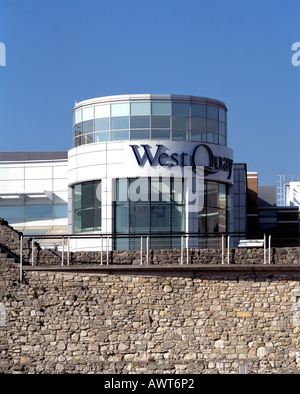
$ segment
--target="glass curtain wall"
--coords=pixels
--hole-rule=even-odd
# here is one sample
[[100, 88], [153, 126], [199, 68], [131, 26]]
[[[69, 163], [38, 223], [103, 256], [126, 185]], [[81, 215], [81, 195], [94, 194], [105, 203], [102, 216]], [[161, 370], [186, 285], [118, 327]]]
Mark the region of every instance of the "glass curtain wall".
[[116, 250], [133, 250], [140, 249], [141, 243], [140, 234], [152, 235], [149, 240], [149, 248], [155, 249], [174, 248], [180, 248], [181, 242], [181, 236], [175, 237], [175, 234], [179, 234], [185, 231], [185, 214], [184, 195], [183, 191], [184, 183], [182, 179], [144, 178], [132, 178], [128, 179], [116, 179], [116, 186], [115, 219], [115, 233], [119, 235], [125, 234], [122, 238], [116, 237]]

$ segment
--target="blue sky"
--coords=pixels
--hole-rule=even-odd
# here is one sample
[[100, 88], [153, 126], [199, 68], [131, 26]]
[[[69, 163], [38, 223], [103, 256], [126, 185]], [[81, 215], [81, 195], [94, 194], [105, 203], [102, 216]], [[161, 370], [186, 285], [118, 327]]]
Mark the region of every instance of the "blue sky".
[[224, 101], [228, 108], [228, 144], [234, 151], [234, 161], [247, 163], [248, 171], [259, 171], [259, 185], [277, 184], [277, 174], [300, 174], [300, 67], [294, 67], [291, 62], [293, 42], [300, 41], [300, 0], [227, 0], [105, 0], [0, 0], [0, 41], [6, 45], [6, 67], [0, 67], [0, 113], [1, 151], [69, 150], [72, 146], [72, 111], [75, 101], [112, 94], [165, 93], [206, 96]]

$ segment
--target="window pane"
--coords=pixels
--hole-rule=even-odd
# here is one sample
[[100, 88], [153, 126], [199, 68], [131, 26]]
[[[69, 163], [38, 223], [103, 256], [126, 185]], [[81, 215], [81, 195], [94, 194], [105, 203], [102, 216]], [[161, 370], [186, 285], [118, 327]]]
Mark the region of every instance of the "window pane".
[[219, 120], [223, 122], [226, 122], [226, 111], [223, 109], [219, 108]]
[[206, 118], [206, 105], [198, 104], [192, 104], [191, 107], [191, 116], [200, 117]]
[[115, 210], [116, 218], [115, 224], [117, 233], [129, 233], [129, 208], [126, 204], [126, 206], [116, 206]]
[[81, 199], [82, 201], [82, 208], [86, 208], [91, 207], [95, 204], [93, 204], [94, 200], [94, 189], [93, 182], [86, 182], [81, 185], [82, 187]]
[[93, 132], [93, 120], [90, 120], [82, 122], [82, 132], [85, 133], [89, 133]]
[[78, 123], [82, 121], [82, 114], [81, 110], [77, 110], [76, 112], [75, 110], [75, 123]]
[[126, 129], [130, 128], [129, 127], [129, 117], [125, 116], [127, 117], [121, 117], [111, 118], [111, 130]]
[[122, 140], [129, 140], [129, 130], [124, 130], [122, 131], [112, 131], [111, 134], [111, 141]]
[[188, 132], [183, 130], [173, 130], [172, 133], [172, 139], [175, 140], [188, 140]]
[[218, 183], [209, 181], [207, 183], [207, 192], [206, 190], [207, 196], [207, 206], [212, 207], [218, 207]]
[[151, 130], [151, 139], [170, 139], [170, 130]]
[[170, 102], [162, 103], [156, 102], [158, 103], [153, 102], [152, 105], [152, 114], [163, 115], [170, 115], [171, 113], [171, 104]]
[[170, 117], [168, 116], [152, 116], [151, 121], [151, 128], [170, 128]]
[[106, 132], [96, 133], [95, 136], [95, 142], [102, 142], [109, 141], [109, 133], [108, 131]]
[[190, 118], [188, 117], [181, 117], [177, 116], [179, 117], [173, 117], [172, 120], [172, 129], [183, 130], [189, 130], [190, 128]]
[[95, 119], [95, 131], [102, 131], [109, 130], [109, 118], [103, 118], [99, 119]]
[[217, 232], [219, 231], [218, 220], [218, 209], [216, 208], [207, 208], [207, 232], [210, 233]]
[[84, 134], [86, 135], [82, 135], [81, 140], [81, 144], [88, 144], [94, 142], [94, 135], [92, 134]]
[[214, 133], [218, 133], [218, 122], [215, 120], [213, 120], [207, 119], [207, 132]]
[[87, 208], [89, 209], [85, 209], [81, 210], [81, 220], [82, 226], [81, 230], [84, 231], [92, 231], [94, 228], [94, 217], [93, 219], [94, 210], [91, 208]]
[[25, 215], [26, 219], [50, 219], [53, 217], [52, 206], [53, 205], [36, 205], [32, 206], [25, 206]]
[[220, 135], [226, 136], [226, 128], [225, 123], [221, 122], [219, 122], [219, 131]]
[[150, 117], [148, 116], [131, 116], [130, 123], [130, 128], [150, 128]]
[[75, 137], [81, 135], [82, 127], [81, 128], [81, 123], [79, 123], [75, 125], [74, 128], [74, 133]]
[[192, 131], [191, 134], [191, 140], [194, 141], [206, 142], [206, 133], [196, 132], [198, 131]]
[[54, 218], [67, 218], [68, 216], [68, 205], [66, 204], [62, 204], [64, 205], [54, 205]]
[[149, 129], [145, 129], [143, 130], [131, 130], [130, 134], [130, 138], [131, 140], [144, 139], [150, 139], [150, 131]]
[[166, 205], [152, 205], [151, 208], [151, 231], [164, 231], [168, 232], [171, 231], [170, 210], [171, 206], [168, 204]]
[[212, 106], [207, 106], [207, 117], [213, 119], [218, 120], [218, 107]]
[[4, 220], [15, 219], [24, 219], [24, 207], [22, 206], [1, 206], [0, 209], [0, 217], [4, 218]]
[[219, 208], [224, 209], [226, 209], [226, 185], [220, 183], [219, 186]]
[[75, 137], [75, 147], [80, 146], [82, 144], [81, 139], [81, 137], [77, 137], [76, 139]]
[[117, 179], [116, 186], [116, 199], [117, 203], [120, 202], [127, 202], [128, 200], [128, 179], [124, 178], [122, 179]]
[[120, 104], [111, 104], [111, 116], [129, 116], [129, 103], [122, 103]]
[[190, 104], [186, 103], [173, 103], [172, 110], [172, 114], [175, 115], [190, 115]]
[[101, 208], [99, 207], [100, 208], [95, 208], [93, 211], [94, 218], [93, 229], [94, 231], [101, 230]]
[[94, 206], [101, 206], [101, 201], [102, 197], [101, 192], [102, 191], [101, 186], [101, 181], [95, 181], [93, 182], [94, 186]]
[[206, 135], [207, 142], [212, 143], [218, 144], [218, 134], [207, 133], [207, 137]]
[[97, 106], [95, 108], [95, 118], [103, 118], [110, 117], [110, 106], [108, 103], [107, 105], [103, 105]]
[[172, 231], [175, 232], [180, 232], [184, 231], [184, 210], [185, 210], [184, 206], [174, 205], [172, 207]]
[[89, 120], [94, 118], [94, 107], [87, 107], [89, 108], [84, 108], [82, 111], [82, 120], [85, 121]]
[[222, 145], [226, 146], [226, 137], [222, 136], [219, 136], [219, 144]]
[[204, 118], [200, 118], [192, 117], [191, 120], [191, 130], [194, 131], [199, 131], [201, 133], [205, 133], [206, 131], [206, 119]]
[[130, 207], [130, 232], [133, 233], [149, 232], [150, 226], [150, 206], [147, 204], [132, 204]]
[[131, 103], [131, 115], [150, 115], [150, 102], [146, 102], [148, 103]]
[[75, 210], [77, 210], [81, 208], [81, 184], [79, 184], [74, 186], [74, 206]]

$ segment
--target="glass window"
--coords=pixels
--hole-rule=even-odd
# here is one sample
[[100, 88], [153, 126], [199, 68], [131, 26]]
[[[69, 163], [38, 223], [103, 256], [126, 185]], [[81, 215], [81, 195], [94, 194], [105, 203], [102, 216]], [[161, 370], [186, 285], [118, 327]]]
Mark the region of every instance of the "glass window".
[[152, 128], [151, 133], [151, 139], [170, 139], [170, 130], [153, 130]]
[[26, 219], [52, 219], [53, 217], [53, 209], [52, 205], [35, 205], [29, 206], [25, 206], [25, 215]]
[[207, 142], [212, 143], [218, 144], [218, 134], [208, 133], [207, 132], [206, 138]]
[[224, 184], [219, 183], [219, 208], [224, 209], [226, 209], [226, 185]]
[[209, 208], [208, 206], [207, 211], [207, 232], [210, 233], [218, 232], [219, 231], [218, 220], [218, 209], [216, 208]]
[[130, 128], [129, 127], [129, 117], [127, 116], [125, 117], [121, 117], [111, 118], [111, 130], [126, 129]]
[[112, 117], [117, 116], [129, 116], [129, 103], [120, 103], [118, 104], [111, 104], [111, 115]]
[[150, 226], [150, 208], [149, 204], [145, 204], [139, 203], [141, 204], [131, 204], [130, 207], [130, 214], [129, 221], [130, 229], [130, 233], [134, 233], [149, 232]]
[[130, 128], [150, 128], [150, 117], [148, 116], [131, 116], [130, 121]]
[[171, 205], [169, 204], [159, 204], [157, 205], [152, 205], [151, 208], [151, 231], [158, 232], [162, 231], [167, 232], [171, 231], [171, 221], [170, 223], [171, 215]]
[[86, 108], [83, 108], [82, 113], [82, 120], [85, 121], [89, 120], [94, 118], [94, 107], [90, 107]]
[[173, 115], [172, 120], [172, 129], [183, 130], [189, 130], [190, 128], [190, 118], [188, 117], [180, 116], [174, 117]]
[[0, 217], [4, 218], [4, 220], [16, 219], [20, 219], [24, 220], [24, 207], [22, 206], [1, 206], [0, 209]]
[[190, 114], [190, 104], [188, 103], [176, 103], [174, 102], [172, 106], [172, 114], [175, 115], [185, 115], [189, 116]]
[[157, 115], [170, 115], [171, 113], [171, 103], [169, 102], [152, 102], [152, 114]]
[[219, 108], [219, 120], [225, 123], [226, 123], [226, 111], [223, 109]]
[[111, 131], [111, 141], [122, 140], [129, 140], [129, 130], [124, 130], [120, 131]]
[[95, 131], [104, 131], [109, 130], [109, 118], [102, 118], [98, 119], [95, 119]]
[[212, 207], [218, 207], [218, 183], [209, 181], [207, 181], [206, 198], [207, 196], [207, 206]]
[[115, 224], [115, 229], [117, 233], [128, 233], [129, 231], [129, 206], [127, 205], [121, 206], [123, 205], [119, 206], [116, 206], [115, 209], [115, 219], [116, 217]]
[[82, 134], [81, 140], [81, 144], [86, 144], [93, 143], [94, 141], [94, 135], [92, 134], [84, 134], [83, 136]]
[[191, 134], [191, 140], [193, 141], [206, 142], [206, 133], [202, 133], [197, 131], [192, 131]]
[[170, 117], [168, 116], [152, 116], [151, 121], [151, 128], [170, 128]]
[[207, 119], [207, 132], [212, 133], [218, 133], [218, 122], [215, 120], [213, 120]]
[[61, 205], [55, 205], [53, 206], [54, 210], [54, 218], [67, 218], [68, 216], [68, 206], [67, 204], [63, 204]]
[[188, 140], [188, 131], [182, 130], [173, 130], [172, 133], [172, 139], [175, 140]]
[[129, 187], [127, 178], [120, 178], [122, 179], [117, 179], [116, 192], [116, 202], [127, 202], [128, 200], [128, 187]]
[[226, 137], [219, 135], [219, 144], [222, 145], [226, 146]]
[[226, 136], [226, 128], [225, 123], [221, 122], [219, 122], [219, 134], [225, 136]]
[[75, 137], [81, 135], [82, 130], [81, 123], [79, 123], [75, 125], [74, 128], [74, 133]]
[[96, 106], [95, 109], [95, 118], [106, 118], [110, 117], [110, 105], [108, 104], [104, 105]]
[[75, 110], [75, 123], [78, 123], [82, 121], [82, 114], [81, 110], [77, 110], [76, 112]]
[[199, 131], [201, 133], [205, 133], [206, 131], [206, 119], [204, 118], [200, 118], [192, 117], [191, 120], [191, 130], [194, 131]]
[[142, 130], [131, 130], [130, 133], [130, 138], [131, 140], [146, 139], [150, 139], [150, 130], [148, 129], [144, 129]]
[[81, 139], [81, 137], [77, 137], [76, 139], [75, 137], [75, 147], [80, 146], [82, 144]]
[[206, 105], [200, 104], [192, 104], [191, 107], [191, 116], [194, 117], [201, 117], [206, 118]]
[[145, 102], [147, 103], [131, 103], [131, 115], [150, 115], [150, 102]]
[[177, 205], [173, 205], [171, 208], [171, 213], [172, 211], [171, 217], [172, 221], [171, 226], [172, 224], [172, 231], [175, 232], [184, 232], [184, 224], [185, 218], [184, 220], [185, 214], [184, 216], [185, 211], [185, 207], [183, 206]]
[[95, 142], [102, 142], [109, 141], [109, 133], [108, 131], [106, 132], [95, 133]]
[[101, 181], [92, 181], [90, 182], [86, 182], [74, 186], [74, 224], [75, 232], [101, 230]]
[[93, 120], [90, 120], [82, 122], [82, 133], [89, 133], [93, 132]]
[[207, 106], [207, 117], [213, 119], [218, 120], [218, 107], [214, 106]]

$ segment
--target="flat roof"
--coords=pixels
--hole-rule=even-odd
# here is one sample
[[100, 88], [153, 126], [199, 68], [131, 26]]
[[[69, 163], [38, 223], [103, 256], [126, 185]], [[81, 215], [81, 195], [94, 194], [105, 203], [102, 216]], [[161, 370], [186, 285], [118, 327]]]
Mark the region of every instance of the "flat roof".
[[7, 162], [22, 161], [45, 160], [59, 160], [68, 159], [68, 152], [66, 151], [39, 151], [35, 152], [0, 152], [0, 162]]

